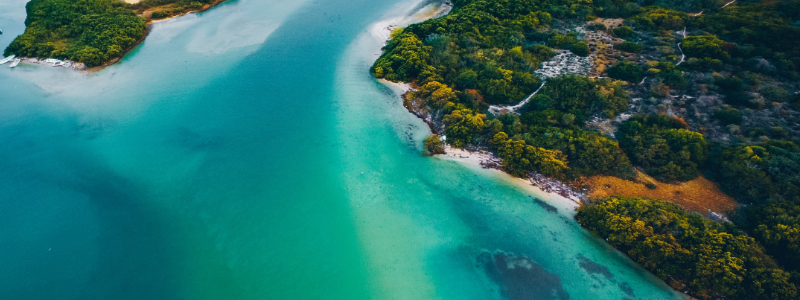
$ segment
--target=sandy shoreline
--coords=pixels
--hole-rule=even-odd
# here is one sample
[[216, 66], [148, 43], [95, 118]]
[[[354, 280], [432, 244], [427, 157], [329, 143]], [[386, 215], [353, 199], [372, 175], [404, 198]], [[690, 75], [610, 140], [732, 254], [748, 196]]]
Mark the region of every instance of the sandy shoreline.
[[[534, 178], [523, 179], [512, 176], [500, 169], [501, 159], [489, 152], [485, 151], [470, 151], [463, 149], [455, 148], [448, 146], [445, 147], [445, 154], [434, 156], [440, 159], [457, 162], [471, 168], [479, 169], [483, 169], [496, 175], [513, 184], [522, 188], [532, 195], [553, 204], [553, 202], [557, 203], [571, 213], [580, 206], [580, 199], [577, 197], [565, 197], [556, 191], [548, 191], [538, 186], [534, 185]], [[558, 184], [561, 182], [549, 179], [550, 184], [554, 183]]]

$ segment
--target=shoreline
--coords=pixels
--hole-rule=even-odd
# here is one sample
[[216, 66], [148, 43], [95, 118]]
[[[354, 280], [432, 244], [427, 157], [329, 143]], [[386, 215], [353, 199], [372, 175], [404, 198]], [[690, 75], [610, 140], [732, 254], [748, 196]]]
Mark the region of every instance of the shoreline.
[[[574, 215], [582, 200], [578, 196], [567, 197], [563, 195], [563, 189], [566, 185], [558, 181], [548, 178], [543, 179], [536, 176], [526, 179], [515, 177], [501, 170], [501, 159], [486, 151], [471, 151], [464, 149], [456, 148], [446, 145], [444, 154], [433, 156], [439, 159], [453, 161], [468, 167], [490, 172], [501, 180], [523, 189], [528, 194], [564, 208], [568, 214]], [[418, 3], [404, 16], [378, 21], [371, 26], [370, 33], [385, 44], [394, 29], [406, 26], [413, 23], [424, 21], [431, 18], [441, 17], [449, 13], [453, 7], [449, 1], [424, 0]], [[401, 99], [405, 99], [405, 94], [414, 89], [409, 82], [393, 82], [383, 79], [376, 80], [396, 93]], [[430, 114], [423, 116], [413, 112], [403, 105], [407, 112], [412, 114], [427, 124], [433, 133], [438, 132], [432, 122]], [[429, 5], [439, 3], [439, 8], [426, 12], [420, 11]], [[579, 195], [571, 190], [569, 195]]]
[[[132, 50], [141, 44], [147, 37], [150, 33], [150, 26], [155, 23], [195, 13], [204, 12], [228, 0], [218, 0], [196, 10], [189, 9], [179, 14], [160, 19], [148, 19], [146, 24], [145, 33], [141, 39], [140, 39], [129, 48], [124, 50], [120, 56], [110, 60], [99, 66], [88, 68], [85, 71], [89, 73], [93, 73], [98, 72], [119, 62]], [[144, 18], [144, 14], [140, 16]]]
[[[147, 37], [150, 33], [150, 26], [155, 23], [191, 14], [204, 12], [218, 5], [227, 1], [228, 0], [218, 0], [212, 3], [195, 10], [190, 9], [178, 14], [159, 19], [148, 19], [141, 15], [139, 15], [147, 20], [144, 35], [131, 46], [121, 52], [120, 56], [111, 59], [98, 66], [92, 67], [87, 67], [82, 63], [69, 60], [62, 60], [60, 61], [72, 63], [68, 68], [75, 71], [84, 72], [87, 74], [95, 73], [103, 70], [118, 63], [132, 50], [141, 44]], [[33, 57], [18, 57], [21, 61], [23, 63], [31, 65], [40, 65], [49, 66], [50, 63], [45, 62], [46, 59], [44, 59]], [[63, 67], [54, 65], [51, 67]]]
[[493, 173], [497, 176], [524, 189], [528, 193], [540, 199], [558, 203], [570, 213], [574, 214], [576, 209], [581, 205], [581, 196], [586, 196], [570, 190], [568, 195], [563, 195], [563, 189], [569, 187], [559, 181], [539, 175], [526, 178], [521, 178], [513, 176], [501, 170], [501, 159], [497, 157], [490, 152], [481, 150], [477, 151], [471, 151], [464, 149], [452, 147], [448, 144], [445, 148], [445, 154], [434, 155], [434, 157], [444, 160], [456, 162], [471, 168], [481, 169]]

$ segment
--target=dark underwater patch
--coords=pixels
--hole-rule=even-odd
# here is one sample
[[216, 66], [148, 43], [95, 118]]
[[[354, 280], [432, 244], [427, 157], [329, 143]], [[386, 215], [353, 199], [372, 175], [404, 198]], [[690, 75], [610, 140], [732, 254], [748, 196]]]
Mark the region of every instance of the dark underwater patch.
[[606, 280], [617, 284], [618, 288], [623, 292], [629, 296], [635, 297], [634, 292], [631, 286], [626, 282], [617, 283], [613, 275], [608, 268], [593, 261], [579, 253], [578, 258], [580, 267], [584, 269], [588, 274], [593, 275], [598, 274], [603, 276]]
[[635, 297], [634, 292], [632, 288], [627, 282], [622, 282], [624, 283], [619, 283], [618, 286], [623, 292], [632, 297]]
[[614, 282], [613, 278], [613, 274], [604, 266], [600, 265], [580, 254], [578, 255], [579, 263], [580, 267], [584, 269], [587, 273], [592, 274], [600, 274], [608, 280]]
[[534, 198], [532, 197], [534, 203], [535, 203], [543, 208], [547, 211], [551, 213], [555, 213], [558, 211], [556, 207], [549, 204], [537, 198]]
[[559, 276], [546, 271], [543, 267], [537, 264], [526, 257], [509, 254], [499, 251], [493, 253], [487, 252], [481, 253], [477, 259], [478, 265], [483, 268], [489, 278], [497, 283], [503, 296], [511, 300], [548, 300], [552, 299], [565, 300], [570, 299], [569, 294], [564, 290]]

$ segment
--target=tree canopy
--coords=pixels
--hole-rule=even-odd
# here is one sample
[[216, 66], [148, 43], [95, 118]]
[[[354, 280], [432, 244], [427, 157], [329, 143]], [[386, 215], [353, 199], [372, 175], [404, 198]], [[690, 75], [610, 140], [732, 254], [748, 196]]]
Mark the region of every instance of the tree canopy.
[[626, 91], [624, 82], [605, 79], [600, 80], [592, 79], [583, 76], [565, 75], [560, 77], [550, 78], [540, 93], [552, 100], [546, 103], [537, 102], [545, 98], [533, 98], [532, 105], [540, 110], [554, 109], [575, 115], [577, 123], [582, 123], [595, 113], [601, 113], [606, 117], [612, 117], [627, 109], [628, 103], [628, 95]]
[[4, 54], [31, 57], [68, 59], [84, 63], [88, 66], [97, 66], [108, 60], [119, 56], [144, 36], [146, 25], [145, 19], [137, 16], [122, 1], [108, 0], [31, 0], [26, 6], [27, 15], [25, 33], [19, 36], [5, 49]]
[[636, 165], [643, 167], [648, 174], [659, 180], [668, 182], [677, 181], [685, 181], [693, 179], [699, 174], [699, 167], [704, 164], [708, 156], [708, 144], [700, 133], [689, 131], [686, 123], [682, 120], [661, 115], [650, 115], [648, 116], [634, 116], [629, 119], [619, 128], [618, 137], [622, 148]]
[[700, 299], [724, 298], [729, 299], [795, 299], [798, 292], [790, 273], [774, 266], [756, 242], [730, 223], [718, 223], [704, 218], [698, 214], [690, 214], [673, 204], [661, 201], [638, 198], [612, 197], [579, 208], [576, 218], [583, 226], [629, 256], [635, 261], [679, 291], [686, 291]]

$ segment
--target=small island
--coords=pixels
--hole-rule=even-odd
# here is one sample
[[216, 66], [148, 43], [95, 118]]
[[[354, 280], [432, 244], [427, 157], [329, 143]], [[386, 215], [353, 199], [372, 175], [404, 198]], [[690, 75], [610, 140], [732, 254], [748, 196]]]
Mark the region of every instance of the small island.
[[459, 148], [458, 153], [495, 156], [481, 164], [529, 181], [582, 202], [575, 217], [582, 226], [632, 258], [676, 290], [700, 299], [797, 299], [800, 274], [800, 110], [800, 0], [783, 0], [764, 2], [708, 1], [611, 1], [455, 0], [450, 14], [395, 30], [371, 70], [377, 78], [409, 84], [403, 99], [404, 107], [427, 122], [433, 133], [423, 144], [424, 155], [437, 155]]
[[36, 61], [49, 58], [48, 62], [59, 62], [66, 60], [74, 69], [101, 68], [117, 62], [122, 56], [145, 38], [149, 24], [154, 20], [167, 18], [195, 11], [203, 11], [220, 3], [225, 0], [199, 0], [195, 1], [179, 0], [129, 0], [125, 2], [118, 0], [32, 0], [26, 4], [27, 17], [25, 21], [26, 29], [24, 33], [16, 38], [4, 51], [4, 56], [14, 55]]

